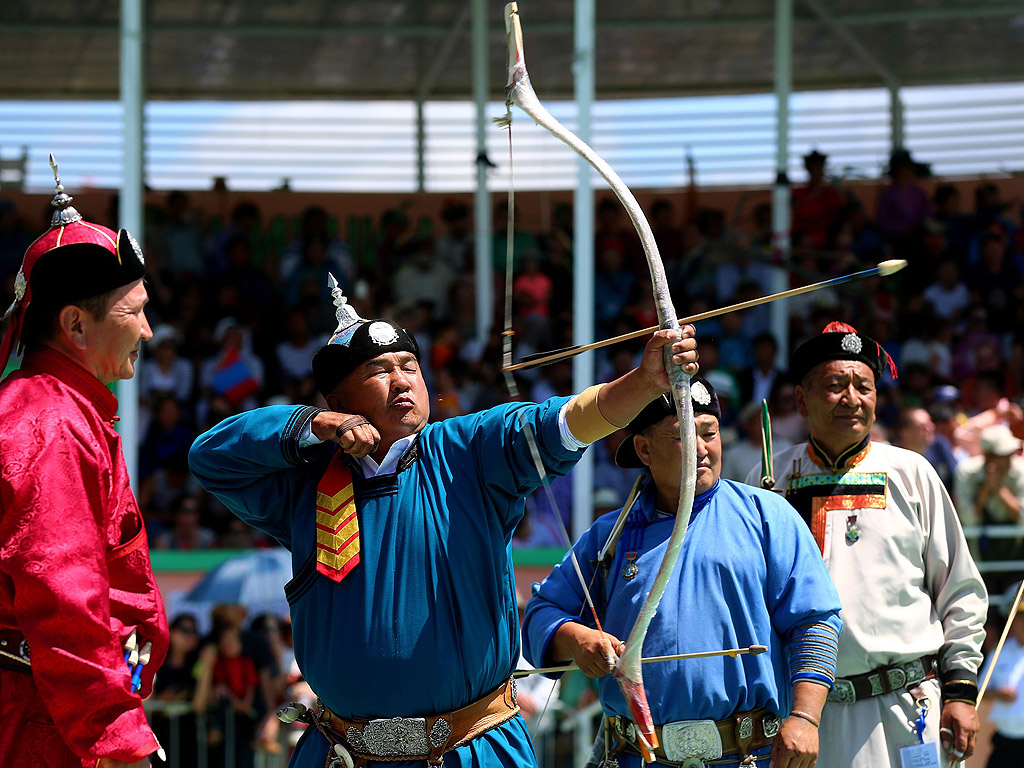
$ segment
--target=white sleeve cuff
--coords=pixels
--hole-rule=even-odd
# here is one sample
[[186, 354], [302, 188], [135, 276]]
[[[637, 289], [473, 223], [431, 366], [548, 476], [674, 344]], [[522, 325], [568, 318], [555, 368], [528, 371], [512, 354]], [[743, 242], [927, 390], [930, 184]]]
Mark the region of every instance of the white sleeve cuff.
[[568, 426], [566, 417], [568, 402], [560, 408], [558, 415], [558, 425], [561, 442], [564, 448], [571, 451], [578, 451], [586, 448], [588, 444], [580, 441], [572, 434]]
[[300, 449], [301, 448], [306, 448], [315, 445], [321, 444], [323, 441], [318, 438], [312, 433], [311, 426], [312, 420], [309, 420], [304, 427], [303, 432], [298, 439]]

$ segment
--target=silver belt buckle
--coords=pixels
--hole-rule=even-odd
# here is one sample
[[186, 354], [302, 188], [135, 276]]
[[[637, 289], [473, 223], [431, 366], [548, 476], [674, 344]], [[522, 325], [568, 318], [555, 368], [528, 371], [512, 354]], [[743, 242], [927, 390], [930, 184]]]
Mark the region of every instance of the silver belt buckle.
[[662, 726], [662, 745], [668, 760], [681, 764], [687, 768], [700, 768], [705, 760], [716, 760], [722, 756], [723, 748], [721, 737], [715, 722], [711, 720], [696, 720], [669, 723]]
[[907, 672], [905, 668], [897, 666], [891, 668], [886, 671], [887, 682], [890, 691], [896, 691], [910, 684]]
[[363, 728], [361, 733], [355, 727], [350, 727], [346, 735], [348, 741], [356, 751], [379, 757], [426, 757], [430, 752], [425, 718], [413, 718], [396, 717], [388, 719], [371, 719]]
[[919, 657], [901, 666], [905, 674], [905, 681], [904, 685], [908, 687], [921, 682], [926, 679], [927, 673], [924, 662]]
[[855, 689], [851, 680], [838, 678], [835, 681], [832, 689], [827, 696], [828, 700], [844, 703], [854, 703], [856, 699]]
[[877, 673], [870, 673], [867, 678], [871, 690], [870, 695], [872, 697], [880, 695], [883, 693], [883, 689], [881, 675]]

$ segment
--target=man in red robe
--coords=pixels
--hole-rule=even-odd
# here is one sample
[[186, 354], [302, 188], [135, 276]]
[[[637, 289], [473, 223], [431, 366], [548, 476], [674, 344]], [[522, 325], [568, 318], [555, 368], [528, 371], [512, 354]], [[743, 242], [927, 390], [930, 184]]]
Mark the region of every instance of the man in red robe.
[[[153, 336], [145, 316], [144, 259], [130, 234], [85, 222], [58, 181], [51, 228], [28, 248], [15, 282], [16, 298], [0, 325], [0, 370], [13, 349], [24, 348], [22, 366], [0, 383], [0, 766], [89, 767], [150, 766], [148, 756], [160, 748], [143, 712], [142, 700], [151, 690], [153, 674], [166, 655], [168, 631], [161, 598], [152, 573], [146, 534], [114, 426], [117, 400], [106, 385], [133, 376], [141, 342]], [[151, 644], [150, 660], [134, 683], [123, 646], [133, 634], [138, 648]]]
[[808, 173], [808, 181], [804, 186], [795, 188], [792, 193], [792, 236], [794, 244], [804, 248], [821, 250], [829, 248], [838, 228], [846, 201], [836, 187], [825, 175], [827, 156], [816, 149], [803, 158], [805, 167]]

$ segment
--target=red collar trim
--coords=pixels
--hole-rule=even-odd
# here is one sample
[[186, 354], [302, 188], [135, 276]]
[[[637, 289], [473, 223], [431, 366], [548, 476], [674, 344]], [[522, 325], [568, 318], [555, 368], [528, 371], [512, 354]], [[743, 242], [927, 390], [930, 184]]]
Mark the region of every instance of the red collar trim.
[[118, 401], [113, 392], [90, 372], [70, 357], [52, 348], [43, 346], [27, 352], [20, 369], [24, 374], [48, 374], [54, 376], [89, 400], [95, 408], [103, 421], [112, 421], [117, 413]]

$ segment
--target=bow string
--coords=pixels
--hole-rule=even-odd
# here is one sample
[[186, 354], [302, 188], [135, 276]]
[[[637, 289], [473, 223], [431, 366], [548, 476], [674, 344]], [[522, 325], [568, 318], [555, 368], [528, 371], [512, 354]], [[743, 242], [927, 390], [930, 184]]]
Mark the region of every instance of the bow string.
[[[509, 398], [515, 401], [520, 399], [520, 392], [513, 373], [516, 367], [512, 365], [513, 312], [514, 244], [515, 200], [514, 193], [514, 167], [512, 145], [510, 101], [506, 106], [506, 116], [494, 120], [502, 127], [509, 129], [509, 182], [506, 229], [505, 274], [505, 328], [502, 341], [502, 373]], [[588, 607], [596, 629], [605, 635], [591, 591], [592, 581], [588, 585], [574, 548], [572, 539], [563, 520], [559, 506], [552, 490], [534, 431], [526, 415], [522, 413], [519, 422], [550, 509], [557, 524], [557, 528], [568, 551], [569, 557], [582, 590], [583, 600], [580, 617]], [[540, 716], [546, 711], [548, 702], [546, 702]]]
[[[653, 750], [658, 744], [643, 683], [641, 662], [643, 642], [681, 551], [693, 504], [696, 474], [696, 437], [690, 390], [690, 377], [677, 365], [672, 362], [670, 344], [663, 348], [663, 357], [678, 418], [682, 450], [682, 474], [675, 523], [661, 564], [613, 673], [636, 725], [645, 760], [655, 762]], [[634, 196], [618, 175], [603, 158], [550, 114], [535, 95], [525, 63], [521, 27], [516, 2], [505, 5], [505, 20], [508, 37], [509, 76], [506, 88], [506, 102], [517, 106], [543, 127], [585, 159], [607, 182], [625, 208], [641, 240], [650, 272], [660, 328], [680, 330], [677, 315], [670, 296], [665, 271], [652, 230]]]

